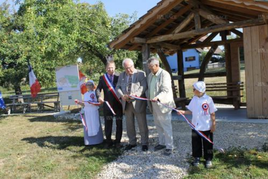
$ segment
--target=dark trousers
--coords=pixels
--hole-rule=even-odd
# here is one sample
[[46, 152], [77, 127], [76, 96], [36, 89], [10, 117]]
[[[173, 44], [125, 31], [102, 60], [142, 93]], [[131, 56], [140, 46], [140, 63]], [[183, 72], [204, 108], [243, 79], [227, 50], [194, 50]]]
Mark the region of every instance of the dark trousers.
[[[111, 137], [112, 133], [113, 121], [113, 116], [104, 116], [105, 124], [105, 134], [107, 142], [107, 143], [112, 142]], [[122, 136], [122, 116], [115, 116], [116, 120], [116, 138], [115, 142], [118, 143], [120, 143]]]
[[[202, 148], [204, 151], [204, 156], [205, 160], [212, 160], [213, 156], [213, 144], [212, 144], [198, 134], [196, 131], [192, 130], [192, 153], [193, 157], [202, 157]], [[212, 133], [209, 131], [203, 131], [201, 132], [205, 135], [213, 142], [213, 133]]]

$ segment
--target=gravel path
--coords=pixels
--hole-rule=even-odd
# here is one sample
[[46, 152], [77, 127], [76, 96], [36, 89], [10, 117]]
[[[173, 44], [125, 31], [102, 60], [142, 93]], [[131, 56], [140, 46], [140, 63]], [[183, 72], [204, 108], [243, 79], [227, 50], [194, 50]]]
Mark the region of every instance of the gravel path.
[[[116, 160], [110, 163], [103, 168], [102, 172], [98, 174], [97, 178], [101, 179], [105, 178], [114, 179], [116, 178], [125, 179], [133, 178], [138, 179], [150, 178], [169, 179], [182, 178], [187, 174], [187, 170], [189, 166], [188, 159], [191, 154], [191, 132], [190, 128], [186, 122], [176, 121], [178, 120], [172, 121], [173, 127], [173, 133], [175, 149], [173, 154], [170, 156], [164, 156], [161, 151], [154, 152], [153, 148], [157, 143], [157, 134], [156, 129], [152, 120], [148, 120], [149, 132], [149, 152], [142, 152], [140, 144], [132, 151], [125, 152]], [[214, 138], [215, 147], [219, 147], [226, 149], [229, 147], [238, 147], [240, 146], [250, 148], [261, 148], [265, 141], [267, 143], [268, 135], [268, 124], [235, 123], [223, 122], [217, 122], [217, 127]], [[122, 141], [123, 144], [127, 144], [128, 140], [124, 129]], [[140, 139], [139, 135], [136, 136]]]

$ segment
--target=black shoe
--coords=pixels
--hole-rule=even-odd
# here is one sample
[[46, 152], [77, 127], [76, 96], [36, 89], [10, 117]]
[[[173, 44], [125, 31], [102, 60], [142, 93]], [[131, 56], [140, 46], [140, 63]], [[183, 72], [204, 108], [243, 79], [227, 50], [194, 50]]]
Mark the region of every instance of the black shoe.
[[116, 143], [115, 146], [116, 149], [120, 149], [122, 147], [120, 143]]
[[130, 150], [138, 145], [130, 145], [130, 144], [126, 146], [125, 149], [126, 150]]
[[148, 146], [146, 145], [142, 145], [142, 151], [148, 151]]
[[107, 142], [104, 144], [104, 148], [107, 149], [111, 148], [113, 146], [113, 142]]
[[173, 151], [172, 149], [165, 149], [164, 153], [163, 154], [167, 156], [171, 155]]
[[192, 162], [193, 166], [197, 167], [200, 163], [200, 158], [198, 157], [196, 157], [193, 162], [193, 164]]
[[158, 145], [154, 147], [154, 151], [162, 150], [163, 149], [167, 147], [163, 145]]

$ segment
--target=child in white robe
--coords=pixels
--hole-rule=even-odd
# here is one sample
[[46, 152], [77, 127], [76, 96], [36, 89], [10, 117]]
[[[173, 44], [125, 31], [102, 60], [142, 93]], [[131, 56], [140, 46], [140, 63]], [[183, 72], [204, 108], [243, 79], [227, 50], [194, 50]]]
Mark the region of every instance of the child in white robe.
[[92, 80], [88, 80], [90, 81], [87, 81], [86, 86], [88, 91], [84, 94], [84, 102], [79, 102], [77, 103], [83, 106], [84, 106], [84, 112], [85, 122], [86, 128], [84, 125], [84, 144], [87, 145], [94, 145], [99, 144], [103, 142], [103, 134], [100, 121], [99, 114], [99, 110], [98, 112], [99, 106], [96, 104], [93, 103], [98, 103], [98, 97], [95, 92], [94, 86], [94, 82]]

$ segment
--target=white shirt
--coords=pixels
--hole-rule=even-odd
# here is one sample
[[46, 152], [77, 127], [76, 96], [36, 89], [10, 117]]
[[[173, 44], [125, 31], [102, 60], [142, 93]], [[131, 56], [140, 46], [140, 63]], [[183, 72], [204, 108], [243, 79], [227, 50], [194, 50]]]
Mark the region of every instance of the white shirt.
[[201, 97], [194, 96], [187, 107], [192, 113], [192, 122], [197, 130], [203, 131], [207, 131], [211, 129], [212, 124], [211, 115], [209, 114], [216, 112], [217, 110], [213, 101], [211, 97], [205, 94]]

